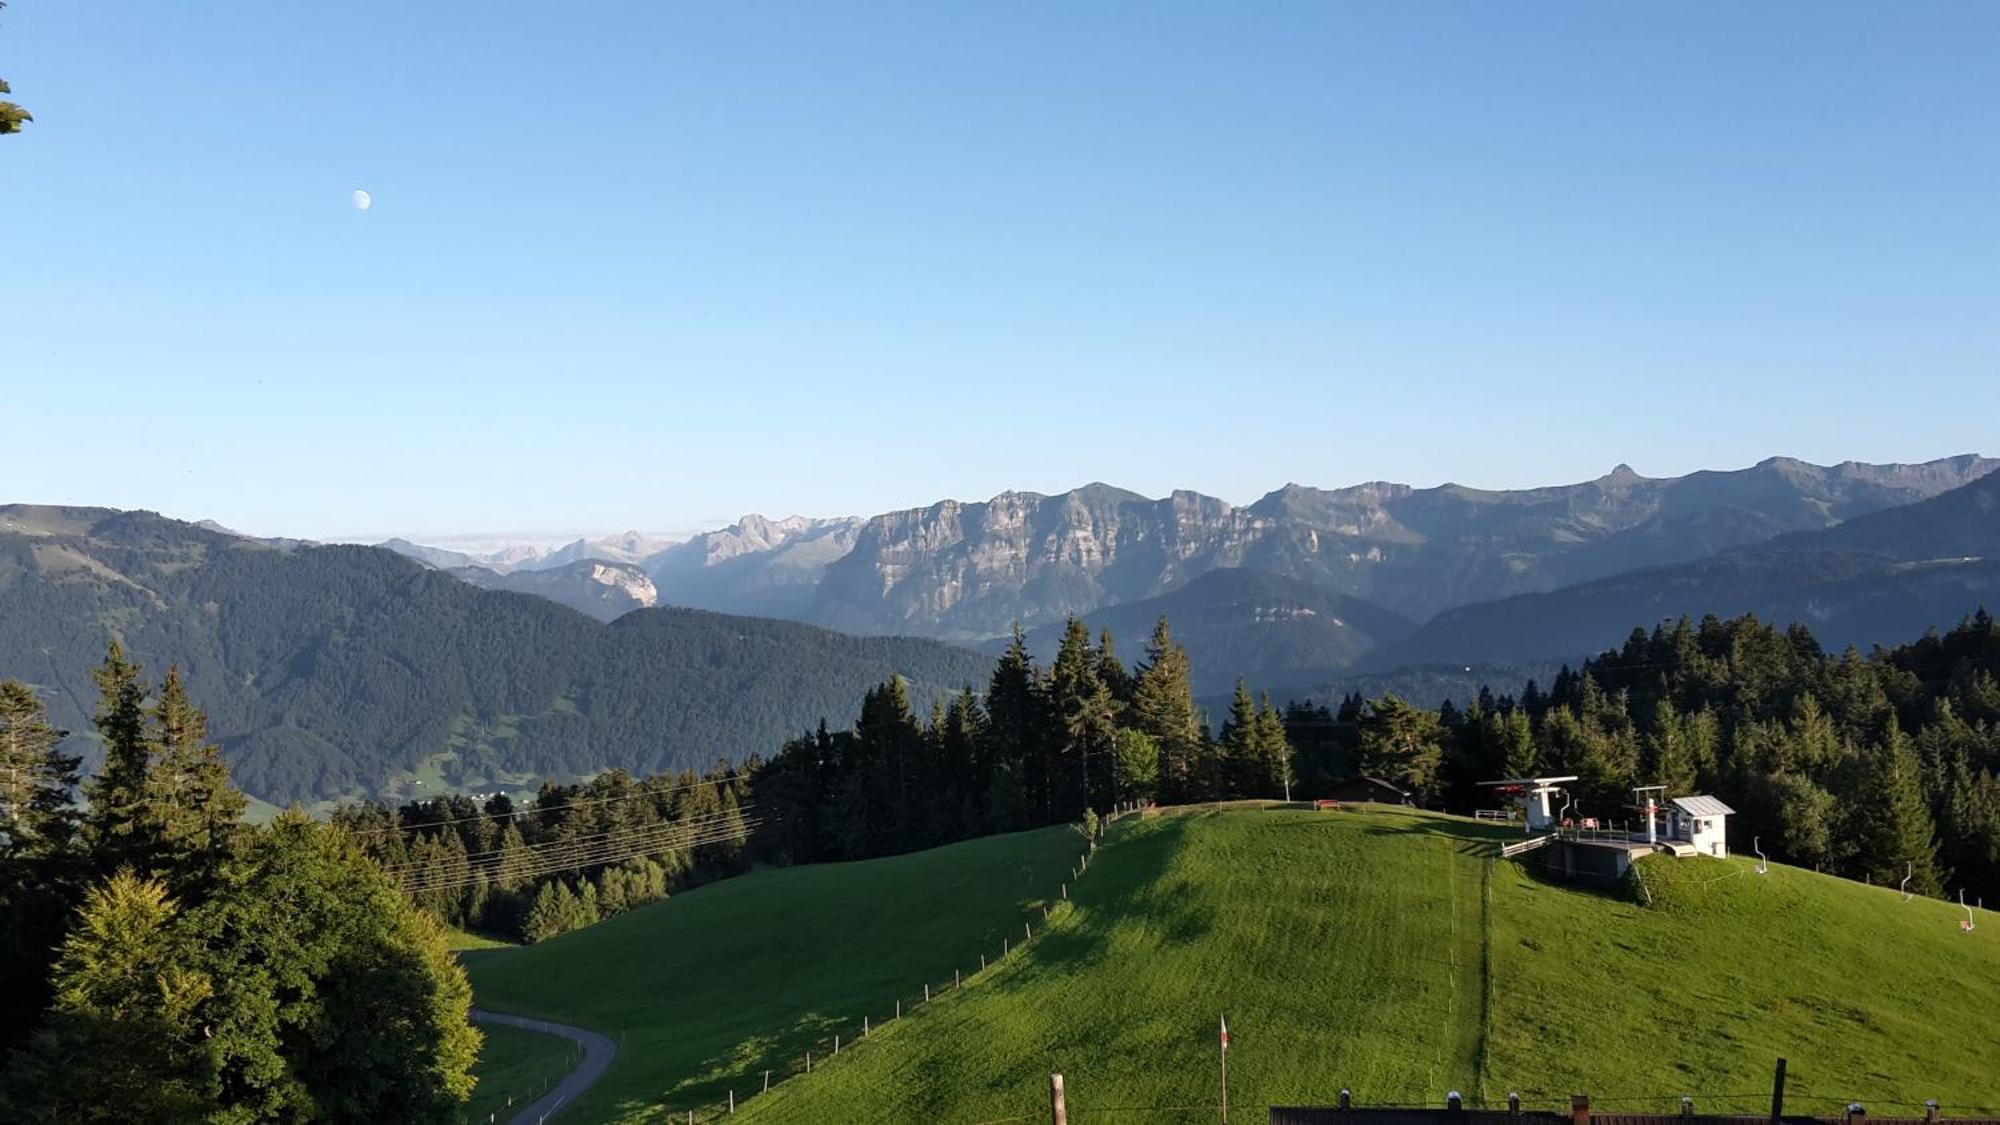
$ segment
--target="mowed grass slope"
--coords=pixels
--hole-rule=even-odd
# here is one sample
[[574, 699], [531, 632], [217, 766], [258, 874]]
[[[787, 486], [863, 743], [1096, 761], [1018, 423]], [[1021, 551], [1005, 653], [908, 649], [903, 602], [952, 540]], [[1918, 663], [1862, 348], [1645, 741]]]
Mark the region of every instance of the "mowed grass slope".
[[[1589, 1092], [1612, 1111], [1669, 1110], [1687, 1092], [1706, 1110], [1758, 1109], [1777, 1055], [1790, 1059], [1794, 1107], [1827, 1111], [1857, 1098], [1882, 1115], [1935, 1096], [1951, 1107], [2000, 1107], [2000, 919], [1983, 911], [1975, 933], [1960, 933], [1956, 908], [1778, 866], [1760, 877], [1745, 860], [1644, 860], [1653, 905], [1549, 882], [1492, 852], [1514, 833], [1457, 818], [1379, 808], [1373, 812], [1237, 811], [1122, 820], [1037, 938], [989, 971], [854, 1045], [856, 1019], [996, 947], [1066, 874], [1081, 841], [1057, 831], [991, 839], [894, 860], [773, 872], [716, 886], [538, 948], [480, 956], [471, 966], [482, 1004], [629, 1033], [610, 1091], [578, 1108], [575, 1121], [639, 1119], [648, 1092], [674, 1090], [673, 1106], [717, 1102], [732, 1087], [749, 1123], [980, 1122], [1045, 1116], [1048, 1073], [1066, 1075], [1072, 1121], [1210, 1121], [1217, 1115], [1217, 1017], [1229, 1015], [1231, 1120], [1262, 1122], [1269, 1104], [1332, 1101], [1344, 1086], [1362, 1103], [1440, 1103], [1449, 1089], [1492, 1105], [1519, 1089], [1532, 1105], [1566, 1106], [1569, 1092]], [[754, 1097], [760, 1070], [838, 1025], [850, 1036], [840, 1056]]]
[[906, 1021], [860, 1051], [744, 1106], [750, 1122], [980, 1122], [1045, 1112], [1046, 1073], [1065, 1073], [1072, 1120], [1209, 1121], [1217, 1115], [1216, 1011], [1231, 1016], [1231, 1120], [1262, 1122], [1270, 1104], [1332, 1101], [1345, 1086], [1363, 1103], [1440, 1103], [1450, 1089], [1493, 1105], [1517, 1089], [1533, 1104], [1565, 1107], [1570, 1092], [1591, 1092], [1612, 1111], [1673, 1110], [1684, 1092], [1712, 1111], [1766, 1107], [1773, 1060], [1790, 1058], [1794, 1107], [1831, 1113], [1849, 1100], [1918, 1113], [1927, 1096], [1964, 1109], [2000, 1106], [2000, 920], [1982, 912], [1974, 934], [1960, 933], [1956, 908], [1778, 866], [1759, 877], [1746, 860], [1645, 860], [1653, 906], [1544, 881], [1516, 863], [1489, 859], [1489, 828], [1426, 814], [1262, 812], [1143, 821], [1101, 853], [1071, 912], [1015, 965]]
[[1483, 891], [1494, 830], [1467, 822], [1392, 812], [1334, 814], [1276, 811], [1211, 813], [1122, 822], [1073, 893], [1074, 909], [1006, 966], [823, 1068], [743, 1106], [753, 1122], [976, 1122], [1046, 1113], [1046, 1074], [1065, 1074], [1072, 1120], [1210, 1121], [1217, 1113], [1219, 1019], [1229, 1017], [1232, 1120], [1259, 1121], [1269, 1104], [1331, 1096], [1342, 1084], [1408, 1099], [1476, 1084], [1486, 1015], [1481, 949]]
[[851, 1034], [864, 1014], [880, 1021], [898, 997], [920, 992], [923, 981], [949, 981], [955, 968], [975, 967], [981, 949], [997, 950], [1065, 879], [1087, 844], [1073, 830], [1058, 828], [971, 841], [912, 855], [859, 863], [820, 865], [765, 871], [716, 883], [542, 944], [469, 956], [466, 963], [481, 1007], [561, 1021], [609, 1034], [620, 1041], [619, 1056], [604, 1078], [563, 1117], [578, 1121], [637, 1120], [720, 1101], [731, 1087], [744, 1094], [835, 1029]]
[[1496, 866], [1492, 945], [1496, 996], [1488, 1085], [1625, 1094], [1617, 1110], [1673, 1112], [1678, 1094], [1746, 1095], [1708, 1103], [1713, 1109], [1766, 1110], [1774, 1059], [1788, 1058], [1790, 1102], [1798, 1112], [1834, 1113], [1855, 1099], [1877, 1114], [1921, 1115], [1926, 1097], [1963, 1108], [2000, 1109], [2000, 916], [1979, 910], [1973, 933], [1960, 932], [1966, 914], [1957, 905], [1899, 894], [1776, 864], [1760, 877], [1754, 860], [1647, 858], [1638, 865], [1654, 900], [1648, 907], [1541, 882], [1512, 862]]

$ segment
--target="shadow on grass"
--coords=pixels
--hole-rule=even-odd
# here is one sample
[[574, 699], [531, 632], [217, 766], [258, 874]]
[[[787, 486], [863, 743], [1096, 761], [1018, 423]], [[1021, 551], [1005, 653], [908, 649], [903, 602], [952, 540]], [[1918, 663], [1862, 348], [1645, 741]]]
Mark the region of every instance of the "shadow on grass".
[[[1091, 861], [1088, 876], [1069, 885], [1072, 902], [1065, 906], [1056, 885], [1022, 901], [1021, 920], [1032, 926], [1033, 939], [1022, 947], [1018, 929], [1008, 937], [1004, 960], [997, 935], [993, 947], [962, 950], [962, 987], [948, 977], [932, 985], [932, 1002], [952, 1002], [964, 988], [1015, 990], [1029, 985], [1036, 970], [1057, 965], [1086, 963], [1104, 954], [1111, 925], [1124, 913], [1141, 908], [1161, 915], [1159, 881], [1185, 843], [1186, 819], [1120, 823]], [[809, 1013], [780, 1028], [762, 1029], [690, 1067], [692, 1074], [661, 1090], [656, 1099], [625, 1099], [614, 1107], [618, 1120], [682, 1121], [691, 1108], [697, 1121], [708, 1121], [734, 1090], [739, 1106], [762, 1091], [767, 1070], [772, 1086], [804, 1076], [804, 1056], [811, 1051], [814, 1070], [839, 1063], [831, 1050], [834, 1036], [840, 1035], [842, 1055], [854, 1049], [895, 1049], [871, 1042], [896, 1023], [898, 999], [905, 1019], [921, 1011], [925, 999], [920, 986], [901, 996], [886, 995], [861, 1004], [851, 1014]], [[1177, 896], [1185, 909], [1167, 912], [1167, 940], [1197, 942], [1216, 924], [1212, 908], [1197, 906], [1192, 892]], [[1053, 924], [1043, 921], [1041, 907], [1054, 910]], [[982, 952], [987, 957], [987, 971], [979, 972]]]

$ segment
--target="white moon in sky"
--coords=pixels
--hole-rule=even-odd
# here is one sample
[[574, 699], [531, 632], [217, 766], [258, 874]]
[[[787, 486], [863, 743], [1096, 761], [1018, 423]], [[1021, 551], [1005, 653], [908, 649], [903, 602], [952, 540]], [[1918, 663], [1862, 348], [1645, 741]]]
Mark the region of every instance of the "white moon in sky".
[[370, 193], [364, 190], [356, 189], [351, 194], [352, 206], [359, 211], [368, 211], [372, 205], [372, 197]]

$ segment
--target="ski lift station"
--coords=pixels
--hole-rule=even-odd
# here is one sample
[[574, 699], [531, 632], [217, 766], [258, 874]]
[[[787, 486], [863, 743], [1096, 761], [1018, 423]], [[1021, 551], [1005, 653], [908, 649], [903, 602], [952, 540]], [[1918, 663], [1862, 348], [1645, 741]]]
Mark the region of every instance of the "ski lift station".
[[1573, 818], [1574, 801], [1564, 786], [1578, 780], [1574, 775], [1501, 779], [1480, 783], [1516, 800], [1523, 812], [1524, 829], [1533, 840], [1508, 848], [1505, 854], [1515, 854], [1554, 844], [1557, 854], [1550, 856], [1550, 869], [1566, 875], [1586, 874], [1607, 877], [1623, 877], [1637, 856], [1659, 853], [1682, 857], [1705, 856], [1727, 859], [1726, 820], [1735, 812], [1713, 796], [1700, 795], [1665, 798], [1665, 786], [1640, 786], [1632, 790], [1637, 829], [1620, 828], [1593, 818]]

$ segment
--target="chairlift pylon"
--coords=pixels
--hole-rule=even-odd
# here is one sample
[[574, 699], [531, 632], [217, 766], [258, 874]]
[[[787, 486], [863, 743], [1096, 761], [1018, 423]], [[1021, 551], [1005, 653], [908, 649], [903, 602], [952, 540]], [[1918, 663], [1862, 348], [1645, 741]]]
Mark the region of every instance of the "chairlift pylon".
[[1907, 886], [1913, 876], [1913, 861], [1906, 861], [1906, 875], [1899, 886], [1902, 891], [1902, 902], [1908, 903], [1913, 897], [1913, 893], [1907, 890]]
[[1961, 923], [1961, 930], [1965, 933], [1973, 932], [1975, 923], [1971, 907], [1965, 904], [1963, 888], [1959, 892], [1959, 904], [1966, 912], [1966, 917]]
[[1761, 850], [1761, 837], [1753, 837], [1753, 849], [1759, 858], [1755, 868], [1756, 874], [1763, 875], [1768, 874], [1768, 863], [1767, 858]]

